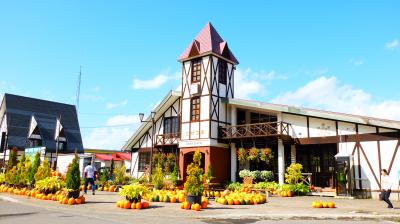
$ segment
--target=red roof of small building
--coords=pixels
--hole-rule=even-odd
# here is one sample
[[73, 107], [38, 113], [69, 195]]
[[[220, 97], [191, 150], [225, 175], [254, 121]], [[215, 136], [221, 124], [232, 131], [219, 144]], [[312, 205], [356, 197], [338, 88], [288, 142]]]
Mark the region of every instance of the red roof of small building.
[[106, 154], [95, 154], [96, 159], [102, 160], [105, 161], [112, 161], [110, 160], [118, 161], [122, 159], [118, 158], [117, 158], [112, 155]]
[[131, 159], [131, 154], [129, 153], [116, 153], [116, 157], [121, 159], [130, 161]]
[[230, 50], [226, 41], [225, 42], [215, 29], [209, 21], [206, 25], [180, 56], [178, 61], [183, 61], [186, 59], [207, 53], [214, 53], [226, 59], [227, 59], [235, 64], [240, 64]]

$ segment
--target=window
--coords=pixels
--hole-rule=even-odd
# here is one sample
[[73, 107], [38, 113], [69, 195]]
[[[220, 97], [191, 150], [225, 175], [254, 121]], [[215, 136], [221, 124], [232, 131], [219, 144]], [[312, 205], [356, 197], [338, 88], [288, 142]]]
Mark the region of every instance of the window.
[[139, 155], [139, 162], [138, 166], [139, 166], [138, 168], [139, 172], [144, 172], [146, 170], [147, 166], [150, 162], [150, 152], [140, 152]]
[[191, 121], [199, 121], [200, 119], [200, 97], [193, 97], [191, 100]]
[[164, 121], [164, 134], [170, 134], [179, 133], [179, 120], [177, 116], [172, 116], [174, 117], [166, 117]]
[[219, 67], [218, 71], [219, 69], [218, 75], [219, 73], [219, 83], [225, 84], [226, 86], [227, 80], [227, 62], [224, 61], [220, 59], [219, 62]]
[[192, 83], [200, 82], [201, 76], [201, 58], [199, 59], [193, 60], [192, 63], [192, 69], [191, 76], [192, 74], [191, 79]]

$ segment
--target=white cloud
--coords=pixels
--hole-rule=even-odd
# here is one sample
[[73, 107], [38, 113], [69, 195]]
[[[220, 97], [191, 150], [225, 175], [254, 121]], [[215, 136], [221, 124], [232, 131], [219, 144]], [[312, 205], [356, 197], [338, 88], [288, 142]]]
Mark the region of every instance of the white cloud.
[[336, 77], [328, 77], [322, 76], [310, 82], [294, 91], [287, 92], [273, 99], [272, 102], [277, 103], [310, 108], [339, 112], [369, 116], [389, 119], [400, 120], [400, 101], [394, 100], [377, 101], [373, 99], [372, 95], [361, 89], [356, 89], [349, 85], [341, 84], [337, 81]]
[[140, 122], [138, 115], [118, 115], [108, 119], [106, 122], [106, 126], [111, 126], [109, 127], [101, 127], [92, 129], [87, 135], [83, 137], [84, 148], [116, 149], [121, 149], [125, 143], [131, 136], [137, 128]]
[[112, 109], [120, 107], [123, 107], [127, 105], [128, 103], [128, 99], [127, 101], [126, 99], [122, 101], [117, 103], [107, 103], [106, 106], [107, 109]]
[[161, 72], [161, 73], [154, 77], [154, 78], [146, 80], [136, 79], [133, 80], [132, 87], [134, 89], [155, 89], [160, 87], [166, 83], [171, 80], [177, 79], [180, 77], [180, 73], [169, 74], [168, 72]]
[[255, 72], [249, 68], [244, 70], [238, 69], [236, 70], [234, 84], [235, 98], [248, 99], [253, 95], [264, 95], [266, 91], [265, 89], [265, 85], [274, 80], [286, 80], [287, 76], [282, 75], [278, 75], [275, 71], [265, 72]]
[[354, 66], [359, 66], [364, 64], [364, 61], [360, 59], [351, 59], [350, 58], [349, 63]]
[[386, 42], [385, 48], [391, 50], [397, 49], [399, 47], [400, 43], [398, 39], [395, 39], [391, 41], [387, 43]]

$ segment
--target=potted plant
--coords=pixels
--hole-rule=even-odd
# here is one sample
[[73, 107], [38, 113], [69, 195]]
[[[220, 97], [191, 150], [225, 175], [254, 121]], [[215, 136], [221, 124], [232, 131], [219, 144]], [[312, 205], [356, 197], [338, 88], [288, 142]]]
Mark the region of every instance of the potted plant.
[[132, 203], [136, 203], [140, 202], [144, 195], [148, 193], [148, 189], [143, 185], [136, 182], [129, 185], [122, 186], [122, 188], [119, 192], [120, 196], [124, 198]]
[[53, 194], [62, 189], [64, 186], [65, 185], [63, 181], [61, 181], [59, 177], [47, 177], [46, 179], [40, 180], [35, 183], [36, 188], [39, 192], [47, 195], [48, 194]]
[[273, 159], [272, 150], [269, 148], [265, 148], [261, 150], [260, 156], [260, 160], [266, 163], [268, 163]]
[[194, 153], [193, 157], [193, 161], [187, 168], [187, 176], [186, 181], [184, 185], [184, 188], [187, 194], [186, 198], [187, 202], [191, 204], [195, 204], [196, 203], [201, 204], [201, 198], [204, 188], [202, 178], [203, 174], [203, 170], [204, 169], [200, 168], [201, 162], [201, 154], [198, 150]]
[[247, 154], [248, 154], [246, 150], [247, 149], [245, 149], [242, 147], [238, 149], [237, 152], [237, 157], [240, 164], [244, 164], [246, 162], [247, 158]]
[[77, 155], [75, 155], [75, 157], [70, 165], [66, 175], [66, 182], [67, 194], [67, 198], [78, 198], [79, 196], [80, 191], [79, 189], [81, 180], [80, 175], [79, 164]]
[[117, 191], [124, 183], [126, 178], [126, 166], [124, 165], [117, 165], [113, 172], [115, 178], [114, 183], [116, 186]]
[[214, 179], [213, 175], [212, 177], [213, 173], [213, 172], [211, 164], [209, 164], [208, 169], [206, 175], [206, 183], [210, 183], [212, 179]]
[[164, 172], [163, 172], [161, 164], [158, 164], [157, 163], [156, 168], [153, 173], [152, 180], [152, 182], [154, 186], [154, 188], [158, 190], [163, 188], [164, 184]]
[[254, 161], [258, 161], [260, 157], [259, 156], [259, 150], [255, 147], [253, 147], [249, 150], [248, 157], [247, 156], [248, 160]]

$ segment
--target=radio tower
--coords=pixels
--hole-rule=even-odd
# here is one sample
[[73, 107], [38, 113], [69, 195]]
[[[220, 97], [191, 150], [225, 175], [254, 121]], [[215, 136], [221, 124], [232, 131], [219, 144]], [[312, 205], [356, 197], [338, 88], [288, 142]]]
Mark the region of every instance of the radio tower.
[[82, 66], [80, 66], [80, 71], [78, 76], [77, 85], [76, 100], [76, 108], [78, 112], [79, 109], [79, 104], [80, 92], [81, 80], [82, 70]]

